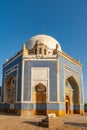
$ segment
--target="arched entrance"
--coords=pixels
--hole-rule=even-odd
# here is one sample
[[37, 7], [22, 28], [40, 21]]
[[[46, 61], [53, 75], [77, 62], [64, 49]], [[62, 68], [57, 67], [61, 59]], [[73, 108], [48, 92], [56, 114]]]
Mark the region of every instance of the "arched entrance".
[[46, 115], [46, 89], [45, 85], [44, 85], [40, 83], [39, 84], [35, 86], [36, 98], [35, 97], [36, 101], [36, 114], [39, 115]]
[[69, 114], [70, 110], [70, 101], [69, 96], [66, 95], [65, 99], [66, 107], [66, 114]]
[[[69, 84], [67, 87], [70, 91], [70, 89], [72, 89], [72, 95], [70, 98], [70, 101], [71, 105], [70, 103], [72, 109], [71, 111], [70, 109], [71, 113], [78, 113], [79, 115], [80, 111], [80, 96], [79, 98], [80, 94], [79, 85], [78, 84], [73, 76], [72, 76], [67, 79], [67, 80]], [[70, 92], [71, 93], [69, 90], [69, 94], [70, 95], [71, 95]]]
[[10, 112], [14, 112], [15, 110], [16, 94], [16, 81], [14, 77], [12, 76], [8, 77], [8, 78], [6, 82], [5, 91], [5, 101], [8, 105], [9, 103], [9, 107], [7, 111]]

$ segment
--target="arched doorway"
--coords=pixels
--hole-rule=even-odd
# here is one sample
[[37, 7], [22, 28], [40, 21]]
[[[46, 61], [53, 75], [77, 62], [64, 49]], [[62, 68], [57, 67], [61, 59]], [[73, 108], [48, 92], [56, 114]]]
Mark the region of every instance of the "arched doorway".
[[36, 101], [36, 114], [39, 115], [46, 115], [46, 89], [45, 85], [44, 85], [41, 83], [39, 83], [39, 84], [35, 86], [36, 98], [35, 97]]
[[70, 101], [69, 96], [66, 95], [65, 99], [66, 107], [66, 114], [69, 114], [70, 110]]

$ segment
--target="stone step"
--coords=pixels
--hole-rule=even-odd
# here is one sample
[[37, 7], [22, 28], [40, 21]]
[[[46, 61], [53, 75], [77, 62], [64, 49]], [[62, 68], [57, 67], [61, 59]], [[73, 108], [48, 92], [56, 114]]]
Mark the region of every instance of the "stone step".
[[48, 127], [50, 125], [46, 122], [41, 122], [43, 121], [39, 122], [39, 126], [46, 127]]
[[42, 119], [42, 122], [47, 122], [48, 124], [48, 120], [46, 119]]

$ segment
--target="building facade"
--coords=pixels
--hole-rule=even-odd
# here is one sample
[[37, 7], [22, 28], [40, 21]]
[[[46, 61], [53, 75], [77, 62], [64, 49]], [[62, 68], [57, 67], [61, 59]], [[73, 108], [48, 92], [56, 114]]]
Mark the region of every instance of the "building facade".
[[78, 113], [79, 114], [83, 114], [84, 112], [84, 100], [83, 81], [82, 66], [79, 61], [75, 60], [64, 52], [63, 52], [61, 47], [58, 41], [52, 37], [47, 35], [38, 35], [34, 36], [28, 40], [28, 42], [24, 44], [21, 50], [13, 57], [6, 62], [3, 66], [3, 77], [2, 94], [1, 111], [14, 112], [17, 114], [22, 115], [39, 115], [43, 114], [54, 113], [58, 116], [62, 116], [62, 115]]

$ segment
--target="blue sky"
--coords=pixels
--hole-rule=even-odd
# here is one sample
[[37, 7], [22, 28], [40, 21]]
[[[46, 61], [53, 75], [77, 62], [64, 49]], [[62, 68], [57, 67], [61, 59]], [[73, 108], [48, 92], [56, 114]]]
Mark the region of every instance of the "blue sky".
[[6, 59], [7, 59], [15, 55], [21, 48], [24, 43], [32, 36], [38, 34], [40, 34], [41, 30], [43, 29], [44, 34], [47, 34], [52, 36], [56, 39], [58, 40], [62, 47], [63, 51], [64, 51], [77, 60], [78, 59], [80, 60], [83, 65], [84, 86], [85, 92], [85, 102], [87, 102], [87, 85], [86, 80], [87, 82], [87, 48], [87, 0], [0, 0], [0, 86], [2, 83], [2, 66]]

